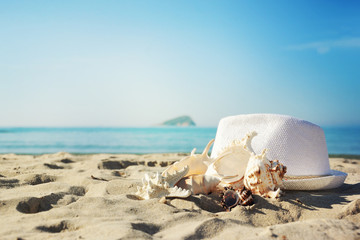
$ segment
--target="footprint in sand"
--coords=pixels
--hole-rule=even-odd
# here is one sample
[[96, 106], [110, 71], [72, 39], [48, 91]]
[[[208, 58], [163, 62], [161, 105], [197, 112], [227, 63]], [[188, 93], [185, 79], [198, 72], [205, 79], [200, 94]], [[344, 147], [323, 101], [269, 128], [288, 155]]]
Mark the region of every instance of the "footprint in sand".
[[57, 177], [44, 174], [34, 174], [36, 175], [31, 175], [25, 178], [24, 181], [27, 184], [31, 185], [35, 185], [47, 183], [56, 181], [57, 179]]
[[0, 179], [0, 188], [5, 188], [7, 189], [16, 187], [20, 186], [19, 180], [17, 179], [8, 179], [4, 178], [6, 179]]
[[48, 168], [53, 169], [70, 169], [73, 167], [69, 166], [70, 164], [76, 162], [68, 158], [62, 158], [64, 159], [57, 160], [53, 162], [49, 163], [44, 163], [43, 165]]
[[154, 224], [148, 223], [131, 223], [133, 229], [136, 230], [152, 235], [156, 234], [160, 230], [160, 226]]
[[49, 225], [41, 225], [36, 227], [36, 229], [41, 231], [44, 232], [55, 233], [59, 233], [65, 231], [71, 231], [78, 230], [79, 228], [71, 222], [66, 220], [64, 220], [60, 222], [55, 224]]
[[340, 219], [345, 218], [348, 216], [351, 216], [360, 214], [360, 199], [357, 199], [348, 204], [343, 208], [343, 210], [338, 216]]
[[219, 234], [224, 229], [227, 224], [231, 223], [235, 220], [227, 219], [229, 220], [223, 220], [218, 218], [214, 218], [206, 221], [201, 224], [195, 229], [195, 233], [185, 238], [187, 240], [198, 239], [211, 238]]
[[62, 163], [69, 164], [71, 163], [74, 163], [74, 161], [70, 159], [66, 158], [59, 161]]
[[79, 186], [71, 186], [67, 192], [52, 193], [49, 195], [44, 196], [39, 198], [35, 197], [30, 197], [18, 203], [16, 209], [20, 212], [28, 214], [32, 214], [44, 211], [48, 211], [53, 208], [65, 206], [77, 201], [80, 197], [84, 196], [86, 192], [84, 187]]
[[47, 183], [56, 181], [57, 178], [55, 176], [51, 176], [44, 174], [34, 174], [32, 175], [24, 177], [26, 178], [21, 177], [18, 179], [15, 178], [11, 179], [3, 178], [5, 179], [0, 179], [0, 188], [7, 188], [7, 189], [11, 188], [18, 187], [25, 184], [26, 185], [35, 185]]
[[116, 170], [111, 173], [113, 176], [120, 177], [126, 177], [126, 173], [124, 171], [120, 171]]
[[130, 166], [137, 165], [138, 165], [138, 162], [131, 161], [127, 160], [111, 160], [105, 159], [107, 160], [102, 160], [101, 163], [98, 164], [98, 169], [108, 169], [112, 170], [117, 169], [124, 169]]
[[63, 166], [55, 165], [57, 164], [44, 163], [44, 166], [49, 168], [52, 169], [64, 169], [64, 167]]
[[172, 162], [164, 161], [150, 161], [152, 160], [145, 161], [141, 161], [121, 160], [116, 160], [104, 159], [106, 160], [102, 160], [98, 165], [98, 169], [105, 169], [110, 170], [121, 169], [125, 169], [130, 166], [141, 165], [145, 165], [149, 167], [165, 167], [171, 164], [172, 164]]

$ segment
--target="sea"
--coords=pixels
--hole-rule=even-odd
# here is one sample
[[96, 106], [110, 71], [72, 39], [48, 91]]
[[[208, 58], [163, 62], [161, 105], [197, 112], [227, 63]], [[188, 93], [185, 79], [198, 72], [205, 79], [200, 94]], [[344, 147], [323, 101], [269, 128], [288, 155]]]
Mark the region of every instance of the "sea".
[[[197, 152], [201, 152], [208, 142], [215, 137], [217, 128], [213, 127], [128, 127], [64, 127], [8, 127], [6, 128], [0, 128], [0, 153], [31, 154], [38, 154], [53, 153], [62, 151], [77, 154], [104, 153], [133, 153], [137, 154], [154, 153], [189, 152], [194, 148], [198, 148]], [[329, 154], [360, 155], [360, 127], [323, 127], [325, 134]]]

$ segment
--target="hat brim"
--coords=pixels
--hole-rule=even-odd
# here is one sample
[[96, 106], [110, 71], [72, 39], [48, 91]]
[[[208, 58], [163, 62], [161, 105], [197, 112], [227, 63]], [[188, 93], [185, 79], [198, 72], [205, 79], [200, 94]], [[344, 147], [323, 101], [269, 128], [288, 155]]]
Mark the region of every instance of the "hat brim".
[[296, 177], [296, 179], [292, 179], [285, 176], [283, 180], [283, 189], [288, 190], [323, 190], [336, 188], [341, 186], [344, 182], [348, 174], [347, 173], [335, 170], [331, 170], [331, 171], [330, 175], [323, 176], [309, 177], [302, 178], [300, 177]]

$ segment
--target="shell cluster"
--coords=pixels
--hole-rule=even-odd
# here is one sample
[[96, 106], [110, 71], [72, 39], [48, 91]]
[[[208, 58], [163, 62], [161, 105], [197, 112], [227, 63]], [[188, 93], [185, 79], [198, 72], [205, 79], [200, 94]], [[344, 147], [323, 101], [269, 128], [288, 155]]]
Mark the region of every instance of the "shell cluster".
[[146, 174], [143, 180], [143, 186], [138, 188], [137, 195], [144, 199], [167, 197], [187, 197], [191, 194], [208, 194], [212, 192], [221, 192], [222, 204], [224, 208], [229, 210], [238, 205], [252, 205], [254, 201], [252, 194], [260, 195], [264, 197], [277, 198], [281, 194], [282, 180], [286, 171], [286, 167], [277, 160], [267, 160], [265, 148], [261, 154], [256, 155], [251, 146], [251, 140], [258, 134], [255, 132], [250, 132], [241, 140], [235, 140], [227, 147], [214, 159], [208, 157], [208, 152], [214, 140], [209, 141], [202, 154], [195, 154], [195, 149], [186, 157], [168, 167], [162, 174], [158, 173], [151, 177]]

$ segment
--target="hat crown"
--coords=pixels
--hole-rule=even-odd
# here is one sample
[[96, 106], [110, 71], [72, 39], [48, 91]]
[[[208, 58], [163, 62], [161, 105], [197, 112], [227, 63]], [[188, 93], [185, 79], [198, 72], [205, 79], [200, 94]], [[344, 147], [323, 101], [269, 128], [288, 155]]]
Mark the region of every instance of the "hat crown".
[[257, 136], [253, 138], [252, 147], [256, 154], [260, 154], [264, 148], [268, 148], [267, 156], [269, 160], [277, 159], [287, 167], [287, 174], [296, 176], [313, 175], [327, 175], [331, 173], [330, 168], [326, 143], [324, 132], [322, 128], [312, 123], [289, 116], [272, 114], [249, 114], [247, 115], [240, 115], [227, 117], [220, 120], [217, 131], [214, 145], [212, 150], [211, 157], [216, 158], [226, 146], [228, 146], [233, 140], [242, 138], [248, 133], [252, 131], [257, 131]]

